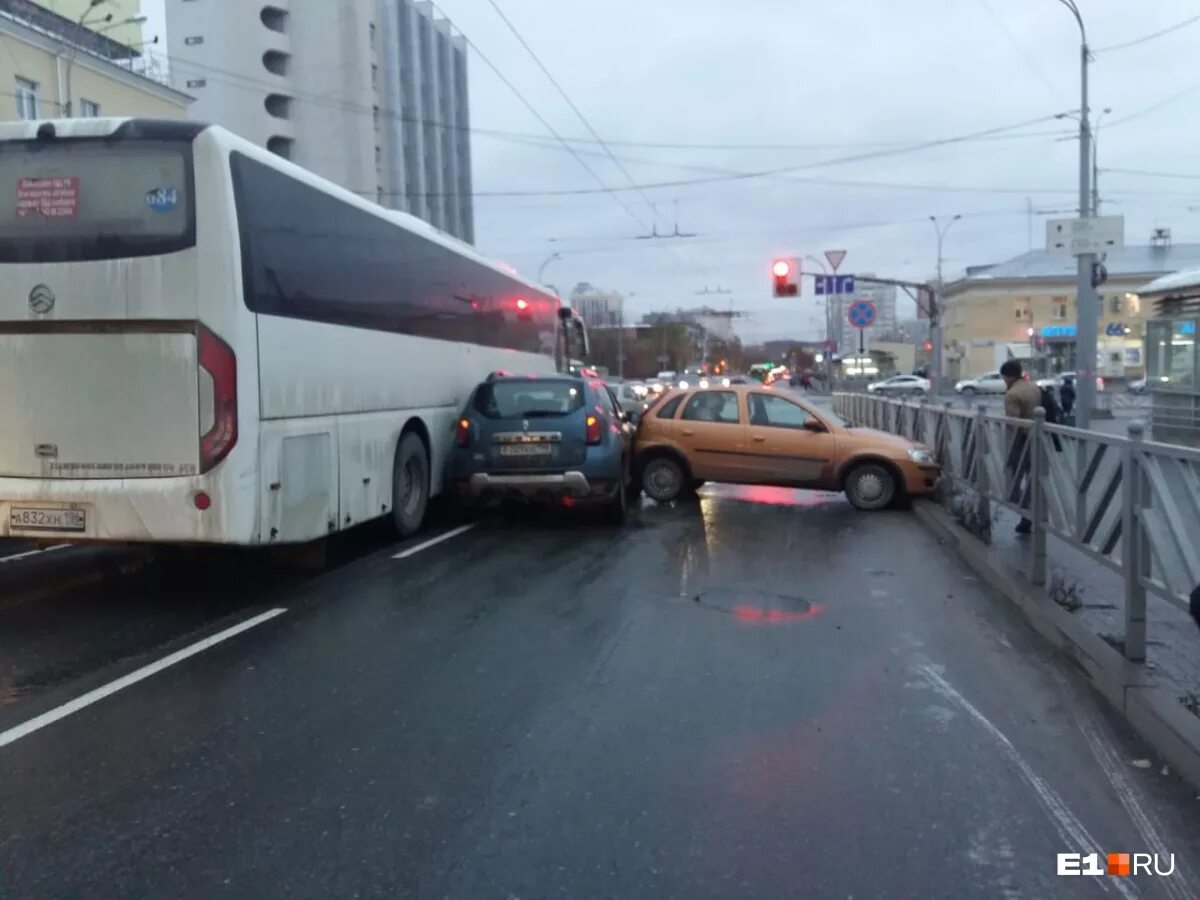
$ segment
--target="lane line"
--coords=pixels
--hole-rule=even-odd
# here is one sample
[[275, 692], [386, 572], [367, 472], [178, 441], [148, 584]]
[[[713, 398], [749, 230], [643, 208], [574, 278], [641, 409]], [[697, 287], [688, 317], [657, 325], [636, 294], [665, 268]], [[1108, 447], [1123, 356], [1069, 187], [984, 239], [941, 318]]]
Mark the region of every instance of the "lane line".
[[[1123, 762], [1109, 739], [1101, 732], [1099, 724], [1077, 707], [1075, 711], [1076, 721], [1094, 755], [1142, 838], [1151, 850], [1163, 857], [1171, 855], [1151, 813], [1142, 806], [1135, 787], [1125, 776]], [[1189, 873], [1185, 868], [1187, 859], [1178, 853], [1174, 874], [1165, 880], [1164, 887], [1174, 900], [1187, 900], [1194, 896], [1190, 883]]]
[[0, 564], [14, 562], [45, 553], [48, 553], [67, 548], [71, 544], [61, 544], [44, 548], [36, 549], [20, 553], [5, 557], [0, 557]]
[[393, 559], [405, 559], [477, 527], [478, 523], [468, 523], [405, 550], [393, 556]]
[[[1081, 853], [1102, 852], [1101, 842], [1096, 841], [1058, 793], [1036, 773], [1004, 733], [938, 673], [932, 665], [925, 663], [917, 667], [924, 678], [936, 691], [974, 718], [996, 741], [1035, 792], [1049, 814], [1060, 836], [1068, 846], [1074, 841], [1074, 849]], [[1140, 895], [1119, 876], [1108, 876], [1096, 883], [1106, 891], [1110, 885], [1128, 900], [1135, 900]]]
[[0, 749], [78, 712], [116, 693], [229, 639], [287, 612], [287, 608], [275, 608], [238, 624], [169, 655], [157, 661], [96, 689], [11, 729], [0, 733]]

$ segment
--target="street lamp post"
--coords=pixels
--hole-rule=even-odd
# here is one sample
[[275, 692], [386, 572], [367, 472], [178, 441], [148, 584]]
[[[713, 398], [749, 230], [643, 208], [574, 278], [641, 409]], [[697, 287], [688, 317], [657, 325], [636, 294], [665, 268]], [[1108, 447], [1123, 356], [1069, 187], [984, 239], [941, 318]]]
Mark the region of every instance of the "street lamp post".
[[544, 261], [539, 268], [538, 273], [537, 280], [539, 284], [544, 284], [543, 278], [545, 270], [552, 262], [563, 259], [560, 252], [554, 252]]
[[[61, 111], [63, 118], [71, 118], [73, 114], [73, 105], [71, 81], [72, 68], [78, 51], [78, 40], [69, 43], [70, 48], [67, 55], [62, 88], [63, 102], [61, 106]], [[106, 0], [90, 0], [76, 21], [75, 25], [81, 28], [85, 26], [88, 15], [98, 6], [108, 1]], [[110, 13], [100, 21], [111, 23], [114, 14]]]
[[1106, 106], [1097, 117], [1093, 130], [1092, 137], [1092, 200], [1091, 207], [1093, 215], [1099, 215], [1100, 209], [1100, 201], [1098, 191], [1098, 137], [1099, 127], [1105, 115], [1109, 114], [1112, 110]]
[[[1095, 404], [1095, 370], [1098, 342], [1098, 302], [1092, 282], [1094, 273], [1095, 254], [1080, 254], [1077, 261], [1077, 407], [1076, 423], [1079, 428], [1088, 429]], [[1088, 73], [1089, 53], [1085, 27], [1076, 0], [1059, 0], [1072, 14], [1078, 25], [1081, 37], [1080, 52], [1080, 64], [1081, 78], [1079, 182], [1079, 214], [1081, 219], [1092, 218], [1090, 179], [1093, 164], [1088, 99]]]
[[943, 372], [942, 296], [944, 287], [943, 268], [943, 246], [945, 236], [954, 223], [962, 218], [961, 214], [955, 214], [944, 226], [940, 225], [936, 216], [929, 216], [937, 236], [937, 277], [936, 293], [929, 311], [932, 352], [930, 362], [930, 379], [935, 393], [942, 388]]

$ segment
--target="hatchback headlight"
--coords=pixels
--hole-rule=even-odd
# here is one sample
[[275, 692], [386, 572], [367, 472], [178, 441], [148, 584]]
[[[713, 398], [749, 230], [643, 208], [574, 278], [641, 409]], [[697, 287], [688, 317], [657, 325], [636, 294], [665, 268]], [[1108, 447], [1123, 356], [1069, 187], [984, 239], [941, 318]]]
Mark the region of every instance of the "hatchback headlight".
[[909, 449], [909, 456], [912, 462], [921, 465], [932, 465], [936, 463], [932, 454], [929, 450], [918, 448]]

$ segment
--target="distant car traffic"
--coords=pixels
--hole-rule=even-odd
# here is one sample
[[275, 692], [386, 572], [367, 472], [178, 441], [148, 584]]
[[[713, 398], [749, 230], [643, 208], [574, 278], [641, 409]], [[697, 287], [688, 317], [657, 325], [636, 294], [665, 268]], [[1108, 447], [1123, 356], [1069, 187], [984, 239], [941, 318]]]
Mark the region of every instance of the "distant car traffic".
[[631, 454], [634, 429], [610, 389], [603, 381], [565, 376], [516, 376], [500, 375], [477, 386], [459, 419], [447, 478], [451, 487], [463, 501], [486, 505], [504, 500], [577, 503], [601, 506], [610, 522], [623, 523], [631, 491]]
[[1147, 389], [1147, 380], [1144, 376], [1143, 378], [1133, 380], [1128, 383], [1127, 388], [1130, 393], [1141, 395], [1145, 393]]
[[964, 379], [957, 382], [955, 386], [956, 392], [967, 396], [977, 394], [1002, 394], [1006, 392], [1007, 386], [999, 371], [991, 371], [972, 379]]
[[883, 395], [899, 395], [922, 396], [928, 393], [931, 387], [931, 382], [927, 379], [911, 375], [898, 375], [881, 381], [868, 384], [866, 390], [870, 393], [875, 393]]
[[928, 448], [886, 433], [846, 426], [796, 399], [758, 384], [668, 392], [645, 413], [637, 431], [634, 453], [635, 474], [647, 496], [659, 502], [669, 502], [704, 481], [796, 487], [844, 492], [855, 507], [866, 510], [884, 509], [899, 497], [926, 494], [934, 488], [940, 471]]
[[[1069, 378], [1078, 385], [1078, 378], [1074, 372], [1066, 372], [1043, 378], [1038, 379], [1037, 383], [1039, 387], [1057, 389], [1061, 388], [1065, 380]], [[1095, 376], [1096, 391], [1104, 391], [1106, 387], [1105, 379], [1099, 375]]]
[[613, 393], [621, 409], [636, 420], [640, 415], [645, 391], [639, 393], [634, 384], [627, 382], [616, 382], [611, 380], [605, 383]]

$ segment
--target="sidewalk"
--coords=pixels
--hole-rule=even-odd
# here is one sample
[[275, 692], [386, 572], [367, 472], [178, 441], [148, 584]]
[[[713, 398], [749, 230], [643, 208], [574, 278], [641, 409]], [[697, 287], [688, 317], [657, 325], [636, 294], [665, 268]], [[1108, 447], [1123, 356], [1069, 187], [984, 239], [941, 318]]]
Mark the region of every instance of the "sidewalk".
[[[1047, 539], [1048, 578], [1045, 588], [1050, 597], [1108, 643], [1118, 647], [1124, 628], [1124, 583], [1119, 575], [1050, 534]], [[1200, 716], [1200, 630], [1187, 612], [1149, 591], [1147, 595], [1147, 652], [1146, 673]], [[999, 561], [1017, 572], [1027, 581], [1031, 570], [1033, 548], [1031, 538], [1014, 534], [1017, 516], [1006, 508], [993, 511], [991, 551]]]

